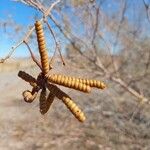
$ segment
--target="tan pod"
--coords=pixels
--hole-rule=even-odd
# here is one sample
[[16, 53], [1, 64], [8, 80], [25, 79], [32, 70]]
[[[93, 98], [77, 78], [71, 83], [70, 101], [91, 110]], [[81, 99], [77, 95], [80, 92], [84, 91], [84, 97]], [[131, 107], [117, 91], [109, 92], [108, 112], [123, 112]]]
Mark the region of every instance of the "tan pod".
[[40, 21], [36, 21], [35, 25], [35, 29], [36, 31], [38, 44], [40, 56], [41, 58], [42, 69], [45, 76], [47, 73], [48, 73], [50, 68], [49, 69], [49, 64], [48, 53], [46, 47], [44, 34], [42, 24]]

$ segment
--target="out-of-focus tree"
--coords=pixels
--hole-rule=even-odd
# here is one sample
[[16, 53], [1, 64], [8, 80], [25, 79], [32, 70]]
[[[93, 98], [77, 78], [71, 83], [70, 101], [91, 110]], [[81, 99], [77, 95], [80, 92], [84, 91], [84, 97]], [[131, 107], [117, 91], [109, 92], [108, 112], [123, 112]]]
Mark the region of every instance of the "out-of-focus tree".
[[[110, 1], [98, 0], [61, 0], [60, 2], [50, 14], [47, 14], [47, 21], [53, 23], [54, 27], [52, 30], [55, 34], [57, 39], [61, 39], [61, 43], [67, 43], [63, 45], [66, 51], [67, 57], [73, 60], [74, 63], [78, 64], [79, 68], [82, 64], [82, 68], [88, 71], [92, 71], [94, 75], [98, 76], [102, 76], [106, 79], [112, 81], [122, 87], [126, 91], [142, 102], [150, 103], [149, 98], [150, 94], [148, 90], [148, 87], [150, 79], [150, 53], [149, 42], [150, 40], [148, 36], [150, 31], [148, 26], [150, 25], [149, 18], [149, 4], [142, 0], [137, 1], [121, 0], [120, 1], [114, 0]], [[41, 12], [44, 16], [46, 11], [54, 1], [44, 0], [34, 0], [36, 1], [28, 0], [17, 0], [34, 8]], [[82, 62], [78, 60], [83, 60]]]

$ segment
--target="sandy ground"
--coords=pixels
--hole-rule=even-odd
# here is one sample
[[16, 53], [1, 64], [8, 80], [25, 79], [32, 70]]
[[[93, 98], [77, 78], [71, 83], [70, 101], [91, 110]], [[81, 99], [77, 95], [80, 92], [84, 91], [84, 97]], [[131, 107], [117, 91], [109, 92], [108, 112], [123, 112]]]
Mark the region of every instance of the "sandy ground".
[[[68, 150], [72, 149], [73, 150], [79, 149], [80, 150], [131, 150], [150, 150], [150, 115], [149, 106], [146, 106], [141, 112], [137, 113], [134, 120], [129, 121], [132, 113], [137, 104], [136, 102], [123, 101], [119, 98], [122, 96], [116, 94], [116, 97], [110, 97], [111, 89], [103, 91], [93, 90], [91, 94], [88, 95], [65, 88], [61, 88], [71, 95], [71, 96], [84, 111], [88, 119], [83, 123], [79, 123], [67, 109], [62, 102], [56, 99], [48, 113], [44, 116], [40, 114], [38, 104], [38, 98], [31, 104], [24, 103], [21, 92], [27, 89], [31, 89], [29, 85], [17, 77], [17, 74], [20, 69], [25, 70], [33, 75], [37, 75], [39, 71], [29, 60], [20, 60], [16, 62], [10, 61], [5, 64], [0, 64], [0, 129], [0, 150]], [[70, 70], [56, 69], [59, 71], [71, 74], [79, 73], [74, 69]], [[89, 76], [84, 72], [80, 72], [80, 76]]]

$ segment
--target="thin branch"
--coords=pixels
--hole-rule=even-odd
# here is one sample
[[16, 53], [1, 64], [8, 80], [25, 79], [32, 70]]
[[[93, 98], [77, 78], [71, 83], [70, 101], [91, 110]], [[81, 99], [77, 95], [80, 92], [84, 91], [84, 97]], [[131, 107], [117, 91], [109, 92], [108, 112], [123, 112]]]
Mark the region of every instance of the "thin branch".
[[51, 11], [54, 7], [54, 6], [58, 4], [61, 0], [58, 0], [52, 4], [46, 11], [44, 14], [46, 18], [50, 13]]
[[[38, 1], [36, 2], [32, 0], [28, 0], [30, 1], [26, 1], [26, 3], [39, 10], [43, 13], [43, 17], [41, 21], [44, 21], [47, 25], [54, 39], [56, 47], [55, 50], [56, 52], [58, 50], [60, 56], [63, 63], [64, 66], [65, 64], [65, 63], [60, 50], [60, 47], [57, 41], [53, 31], [47, 21], [47, 17], [50, 13], [54, 6], [62, 0], [58, 0], [55, 2], [46, 10], [44, 6]], [[51, 64], [56, 53], [55, 51], [54, 54], [50, 62], [50, 67], [52, 68]], [[27, 42], [27, 38], [28, 38], [27, 36], [26, 40]]]
[[30, 53], [32, 59], [41, 70], [42, 72], [42, 66], [41, 65], [32, 52], [31, 48], [30, 47], [26, 41], [24, 41], [24, 42], [28, 49]]
[[[115, 49], [118, 43], [118, 40], [120, 33], [121, 26], [124, 20], [124, 17], [127, 6], [126, 1], [124, 1], [121, 8], [121, 14], [120, 12], [121, 16], [118, 27], [117, 32], [115, 38], [114, 44], [113, 45], [114, 50]], [[117, 75], [118, 76], [119, 76], [119, 72], [117, 71], [118, 69], [116, 68], [118, 68], [116, 63], [114, 59], [114, 54], [110, 56], [113, 58], [111, 58], [113, 63], [114, 71]]]
[[150, 24], [150, 17], [149, 12], [150, 6], [147, 4], [146, 4], [145, 0], [143, 0], [144, 8], [145, 6], [147, 18]]
[[[17, 48], [25, 41], [28, 42], [29, 38], [33, 31], [34, 31], [35, 27], [34, 26], [30, 28], [26, 35], [17, 45], [12, 48], [8, 55], [5, 56], [7, 57], [0, 59], [0, 63], [4, 63], [6, 60], [10, 58], [16, 49]], [[61, 1], [59, 0], [55, 1], [57, 2], [52, 3], [52, 4], [46, 13], [45, 15], [44, 13], [44, 17], [46, 17], [50, 14], [47, 13], [51, 13], [51, 11], [55, 5], [59, 3]], [[41, 19], [40, 20], [40, 21], [44, 21], [44, 18], [43, 18]], [[26, 2], [25, 0], [24, 2]]]
[[113, 82], [114, 81], [119, 84], [127, 91], [140, 100], [140, 102], [145, 103], [146, 103], [150, 104], [149, 98], [148, 100], [145, 96], [144, 98], [144, 95], [141, 94], [136, 91], [130, 87], [120, 78], [116, 78], [111, 76], [110, 78]]
[[[93, 61], [93, 59], [92, 59], [87, 56], [81, 51], [80, 47], [76, 46], [76, 44], [73, 39], [73, 38], [78, 39], [86, 46], [86, 43], [80, 39], [72, 35], [74, 34], [70, 33], [68, 33], [72, 36], [70, 36], [63, 31], [63, 29], [60, 24], [58, 24], [51, 14], [52, 13], [50, 13], [53, 7], [59, 2], [61, 1], [59, 0], [58, 0], [51, 5], [47, 11], [43, 6], [42, 8], [38, 5], [36, 6], [36, 2], [31, 0], [27, 2], [31, 2], [32, 4], [31, 6], [35, 8], [40, 10], [43, 14], [44, 16], [41, 20], [43, 21], [47, 16], [51, 19], [58, 28], [63, 35], [67, 38], [78, 51], [83, 57], [85, 57], [91, 62], [100, 70], [104, 72], [106, 76], [107, 77], [121, 86], [127, 91], [143, 102], [150, 103], [148, 99], [141, 94], [137, 92], [132, 88], [127, 85], [125, 81], [124, 82], [121, 78], [117, 78], [111, 75], [110, 74], [109, 70], [106, 69], [104, 65], [101, 61], [99, 57], [97, 55], [97, 61]], [[27, 41], [30, 35], [33, 31], [31, 30], [34, 30], [34, 26], [33, 28], [29, 30], [28, 34], [26, 36], [25, 41]], [[24, 40], [22, 40], [20, 45], [22, 44]], [[9, 58], [11, 55], [11, 51], [10, 54], [10, 56], [8, 55]], [[35, 2], [34, 4], [33, 2], [34, 2]]]
[[144, 107], [143, 103], [139, 102], [141, 103], [138, 103], [130, 118], [129, 121], [130, 122], [132, 122], [135, 117], [140, 110], [141, 108], [142, 110], [143, 105]]
[[24, 41], [20, 41], [16, 46], [12, 47], [12, 48], [9, 53], [5, 58], [0, 59], [0, 63], [4, 63], [7, 59], [9, 59], [14, 52], [23, 42]]
[[[51, 20], [55, 23], [55, 25], [59, 28], [60, 32], [62, 32], [65, 36], [72, 44], [78, 51], [82, 56], [88, 59], [91, 63], [95, 64], [95, 66], [105, 73], [106, 78], [108, 78], [112, 80], [113, 81], [114, 81], [121, 86], [127, 91], [141, 101], [144, 102], [150, 103], [148, 99], [141, 94], [136, 91], [132, 88], [127, 85], [126, 82], [124, 82], [121, 78], [117, 78], [111, 75], [109, 71], [105, 67], [98, 56], [97, 55], [97, 60], [96, 62], [91, 59], [91, 57], [86, 56], [81, 50], [81, 49], [77, 47], [73, 40], [67, 35], [66, 35], [61, 27], [55, 20], [52, 16], [51, 13], [49, 16]], [[123, 15], [124, 13], [126, 8], [126, 4], [125, 3], [124, 8]], [[110, 47], [108, 45], [108, 47], [110, 51]], [[121, 20], [123, 20], [122, 18]]]
[[95, 23], [94, 28], [92, 39], [92, 43], [91, 41], [93, 47], [93, 51], [92, 51], [94, 55], [95, 59], [96, 62], [97, 56], [97, 49], [96, 45], [94, 41], [95, 41], [96, 37], [97, 34], [96, 34], [98, 30], [99, 23], [99, 19], [100, 9], [101, 1], [96, 9], [96, 19]]
[[62, 56], [60, 49], [60, 45], [57, 41], [54, 33], [52, 29], [51, 28], [50, 24], [45, 20], [46, 25], [47, 23], [48, 28], [52, 35], [54, 39], [55, 43], [55, 51], [53, 57], [51, 58], [50, 65], [52, 63], [55, 56], [57, 50], [58, 50], [61, 60], [63, 63], [64, 66], [65, 64], [65, 62]]

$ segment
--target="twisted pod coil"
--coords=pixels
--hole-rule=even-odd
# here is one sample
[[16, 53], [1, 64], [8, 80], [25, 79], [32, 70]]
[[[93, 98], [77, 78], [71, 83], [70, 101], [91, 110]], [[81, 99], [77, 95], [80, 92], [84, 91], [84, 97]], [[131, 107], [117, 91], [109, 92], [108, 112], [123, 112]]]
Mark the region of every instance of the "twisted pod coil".
[[38, 44], [40, 56], [41, 58], [41, 62], [44, 75], [46, 75], [49, 71], [50, 68], [49, 67], [48, 53], [46, 47], [44, 34], [42, 24], [40, 21], [36, 21], [35, 26], [36, 33], [37, 37]]
[[24, 98], [24, 101], [28, 103], [34, 102], [33, 101], [36, 97], [37, 96], [37, 92], [32, 93], [31, 91], [27, 90], [22, 93], [22, 94]]

